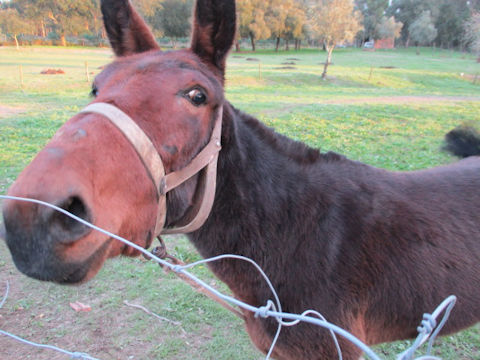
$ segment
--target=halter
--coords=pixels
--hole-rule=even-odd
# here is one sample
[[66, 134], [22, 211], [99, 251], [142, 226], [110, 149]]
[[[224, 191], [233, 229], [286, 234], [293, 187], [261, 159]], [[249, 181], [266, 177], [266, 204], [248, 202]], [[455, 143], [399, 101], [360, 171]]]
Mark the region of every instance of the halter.
[[[160, 155], [145, 132], [126, 114], [116, 106], [106, 103], [92, 103], [85, 108], [79, 113], [94, 113], [102, 115], [113, 123], [131, 143], [141, 160], [157, 191], [158, 205], [154, 237], [164, 234], [190, 233], [201, 227], [209, 216], [213, 204], [216, 185], [216, 172], [219, 152], [221, 148], [221, 133], [223, 106], [218, 107], [214, 128], [209, 142], [189, 164], [180, 170], [166, 174]], [[194, 198], [194, 205], [174, 228], [164, 228], [167, 210], [166, 205], [166, 194], [180, 185], [200, 172], [199, 182]]]

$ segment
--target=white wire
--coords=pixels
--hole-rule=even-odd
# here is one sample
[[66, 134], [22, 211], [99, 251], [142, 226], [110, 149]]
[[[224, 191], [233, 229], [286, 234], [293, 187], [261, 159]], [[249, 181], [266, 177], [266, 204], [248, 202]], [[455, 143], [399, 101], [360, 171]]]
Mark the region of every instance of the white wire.
[[6, 285], [6, 289], [5, 294], [1, 302], [0, 303], [0, 309], [2, 308], [6, 301], [8, 297], [10, 288], [9, 282], [7, 280]]
[[[77, 352], [71, 352], [57, 347], [52, 345], [36, 343], [22, 338], [6, 331], [0, 329], [0, 334], [10, 337], [16, 340], [31, 346], [48, 349], [63, 353], [70, 356], [71, 358], [78, 359], [95, 360], [99, 360], [88, 355], [88, 354]], [[6, 283], [6, 290], [3, 299], [0, 303], [0, 309], [2, 308], [8, 298], [10, 286], [8, 280]]]
[[[14, 200], [35, 203], [49, 207], [66, 215], [91, 228], [134, 248], [152, 259], [176, 272], [181, 273], [197, 283], [218, 297], [222, 299], [254, 313], [256, 317], [260, 316], [265, 318], [272, 317], [278, 321], [279, 325], [266, 359], [270, 356], [279, 337], [282, 326], [292, 326], [301, 321], [320, 326], [329, 330], [333, 334], [337, 334], [342, 336], [351, 342], [365, 353], [369, 358], [375, 360], [381, 360], [379, 356], [365, 344], [353, 335], [341, 328], [326, 321], [322, 315], [313, 310], [308, 310], [300, 315], [282, 312], [280, 302], [277, 294], [273, 286], [264, 271], [251, 259], [237, 255], [222, 255], [208, 259], [201, 260], [194, 263], [181, 266], [172, 264], [158, 257], [141, 247], [121, 237], [94, 225], [74, 215], [63, 209], [49, 203], [34, 199], [0, 195], [0, 199]], [[269, 300], [265, 306], [259, 308], [252, 306], [232, 297], [221, 293], [194, 275], [184, 270], [197, 265], [209, 262], [228, 258], [238, 259], [251, 263], [263, 276], [275, 297], [278, 307], [278, 312], [273, 302]], [[446, 321], [455, 302], [456, 297], [452, 296], [445, 300], [434, 312], [431, 316], [436, 319], [439, 315], [447, 307], [446, 313], [439, 327], [434, 333], [433, 339]], [[417, 342], [425, 342], [431, 335], [420, 333], [413, 347], [399, 356], [405, 355], [410, 350], [415, 351]], [[341, 351], [337, 339], [333, 336], [340, 360], [342, 358]], [[417, 359], [438, 359], [428, 355]], [[313, 314], [320, 317], [320, 319], [309, 316], [306, 314]], [[293, 320], [287, 324], [284, 319]]]
[[[254, 313], [264, 312], [264, 308], [258, 308], [245, 303], [227, 295], [221, 293], [203, 281], [192, 274], [184, 270], [198, 264], [215, 260], [205, 259], [192, 264], [181, 266], [172, 264], [164, 260], [159, 258], [150, 252], [139, 246], [117, 235], [96, 226], [78, 217], [59, 207], [40, 200], [18, 197], [4, 195], [0, 195], [0, 199], [13, 200], [34, 203], [49, 207], [64, 214], [77, 221], [91, 228], [120, 241], [132, 247], [161, 264], [188, 277], [215, 295], [222, 299]], [[274, 317], [279, 323], [277, 330], [266, 358], [268, 360], [272, 353], [280, 334], [283, 318], [282, 313], [287, 319], [304, 321], [312, 323], [330, 330], [345, 337], [367, 354], [371, 358], [375, 360], [381, 360], [368, 346], [351, 334], [336, 326], [325, 321], [306, 316], [299, 316], [299, 315], [267, 310], [264, 317]], [[221, 255], [216, 259], [230, 257], [250, 262], [258, 269], [269, 285], [281, 309], [281, 305], [275, 290], [268, 277], [258, 265], [253, 260], [237, 255]], [[334, 338], [335, 343], [338, 343], [336, 338]], [[340, 357], [342, 352], [339, 352]]]
[[0, 334], [1, 334], [5, 335], [25, 344], [36, 347], [41, 348], [53, 350], [70, 356], [71, 358], [76, 359], [99, 360], [99, 359], [92, 357], [87, 354], [78, 352], [71, 352], [57, 347], [52, 345], [36, 343], [22, 338], [10, 333], [0, 329]]

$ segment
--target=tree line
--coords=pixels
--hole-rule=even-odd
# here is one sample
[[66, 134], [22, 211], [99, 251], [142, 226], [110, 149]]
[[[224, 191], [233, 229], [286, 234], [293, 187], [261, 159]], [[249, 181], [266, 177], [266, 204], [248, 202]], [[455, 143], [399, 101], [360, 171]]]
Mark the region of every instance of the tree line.
[[[479, 20], [480, 0], [237, 0], [238, 24], [237, 51], [243, 38], [248, 41], [254, 51], [259, 40], [271, 39], [277, 51], [282, 42], [287, 50], [291, 45], [298, 49], [302, 42], [315, 43], [325, 48], [331, 54], [332, 47], [344, 42], [361, 46], [364, 42], [386, 38], [397, 38], [397, 43], [407, 46], [416, 45], [434, 45], [445, 48], [470, 48], [475, 50], [480, 36]], [[63, 45], [67, 44], [67, 37], [83, 38], [98, 43], [105, 43], [106, 39], [101, 20], [99, 0], [0, 0], [0, 31], [18, 43], [18, 38], [33, 37], [58, 40]], [[133, 0], [134, 4], [153, 29], [156, 36], [170, 38], [175, 46], [177, 38], [187, 38], [190, 28], [190, 20], [194, 0]]]

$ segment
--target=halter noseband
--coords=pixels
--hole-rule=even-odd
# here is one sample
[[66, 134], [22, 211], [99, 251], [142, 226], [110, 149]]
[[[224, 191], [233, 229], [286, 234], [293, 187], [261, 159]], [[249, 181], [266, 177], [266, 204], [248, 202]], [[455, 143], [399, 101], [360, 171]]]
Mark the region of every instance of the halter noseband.
[[[214, 199], [216, 184], [216, 172], [219, 152], [221, 148], [221, 133], [223, 106], [219, 107], [211, 137], [209, 142], [189, 164], [180, 170], [166, 174], [161, 157], [149, 138], [137, 124], [126, 114], [116, 106], [106, 103], [92, 103], [85, 108], [79, 113], [94, 113], [102, 115], [112, 122], [124, 135], [135, 149], [154, 184], [158, 198], [158, 206], [156, 222], [154, 233], [155, 237], [161, 234], [188, 233], [195, 231], [203, 225], [211, 211]], [[172, 228], [164, 228], [166, 217], [166, 194], [200, 172], [199, 183], [197, 187], [197, 192], [194, 196], [194, 204], [191, 209], [182, 219], [179, 224]]]

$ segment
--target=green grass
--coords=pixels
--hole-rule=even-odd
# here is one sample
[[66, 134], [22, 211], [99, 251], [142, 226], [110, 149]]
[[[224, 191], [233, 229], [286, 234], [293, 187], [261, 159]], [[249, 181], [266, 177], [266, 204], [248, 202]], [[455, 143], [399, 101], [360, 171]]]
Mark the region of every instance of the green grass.
[[[441, 50], [421, 49], [421, 55], [415, 55], [415, 49], [370, 52], [350, 49], [335, 50], [327, 81], [320, 80], [325, 54], [316, 50], [232, 54], [229, 60], [227, 78], [227, 98], [238, 108], [254, 115], [280, 132], [324, 151], [332, 150], [373, 165], [395, 170], [420, 169], [450, 162], [456, 160], [440, 150], [444, 133], [460, 123], [478, 124], [480, 111], [480, 81], [474, 85], [474, 77], [480, 73], [480, 66], [471, 55]], [[0, 242], [0, 293], [5, 280], [11, 280], [12, 292], [0, 315], [0, 327], [39, 342], [49, 342], [68, 349], [87, 352], [99, 358], [138, 359], [258, 359], [262, 357], [251, 345], [242, 323], [216, 304], [194, 292], [171, 274], [165, 274], [153, 263], [123, 258], [110, 261], [93, 281], [79, 287], [64, 287], [32, 280], [18, 274], [4, 244]], [[94, 49], [65, 49], [45, 47], [24, 48], [19, 51], [0, 47], [0, 193], [4, 193], [19, 173], [45, 144], [60, 125], [89, 102], [90, 85], [85, 78], [85, 60], [96, 75], [100, 66], [111, 61], [110, 51]], [[435, 347], [436, 354], [444, 359], [480, 359], [480, 331], [478, 326], [453, 336], [441, 338]], [[52, 352], [33, 350], [0, 336], [0, 358], [22, 358], [51, 359]], [[183, 237], [167, 238], [167, 245], [188, 262], [200, 257]], [[181, 323], [181, 327], [163, 323], [138, 310], [124, 306], [124, 300], [145, 306], [155, 313]], [[379, 353], [390, 359], [408, 347], [409, 342], [402, 341], [377, 347]], [[67, 303], [79, 301], [92, 305], [92, 312], [75, 314]], [[45, 68], [62, 68], [66, 75], [39, 75]], [[215, 281], [204, 266], [194, 271], [208, 281]], [[283, 65], [290, 58], [296, 58], [294, 65]], [[23, 71], [23, 87], [20, 83], [20, 64]], [[14, 346], [14, 354], [1, 352]], [[280, 69], [285, 66], [294, 66], [296, 69]], [[246, 61], [252, 57], [259, 61]]]

